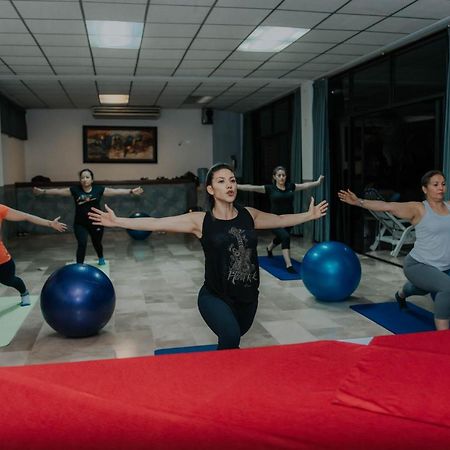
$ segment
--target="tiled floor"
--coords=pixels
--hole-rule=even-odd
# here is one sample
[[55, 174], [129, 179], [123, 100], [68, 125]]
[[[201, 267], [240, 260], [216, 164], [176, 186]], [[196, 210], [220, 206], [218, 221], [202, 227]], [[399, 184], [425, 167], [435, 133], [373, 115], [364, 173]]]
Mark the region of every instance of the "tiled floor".
[[[56, 334], [43, 320], [39, 305], [34, 308], [11, 343], [0, 350], [0, 366], [153, 355], [154, 348], [216, 343], [215, 337], [202, 320], [196, 306], [197, 294], [203, 280], [203, 254], [198, 239], [185, 235], [154, 234], [146, 241], [132, 241], [124, 231], [107, 230], [104, 237], [105, 257], [110, 263], [111, 278], [115, 287], [117, 302], [115, 313], [107, 326], [95, 338], [69, 339]], [[261, 269], [260, 305], [253, 326], [243, 338], [240, 346], [249, 347], [282, 344], [328, 339], [356, 339], [391, 333], [348, 308], [352, 304], [392, 300], [393, 294], [404, 280], [402, 269], [372, 258], [362, 257], [362, 282], [350, 300], [337, 303], [319, 303], [309, 293], [300, 281], [280, 281]], [[45, 281], [52, 272], [74, 258], [75, 240], [71, 234], [55, 235], [24, 236], [11, 241], [8, 247], [16, 262], [18, 274], [22, 276], [32, 294], [39, 294]], [[293, 237], [292, 255], [299, 260], [312, 244]], [[412, 301], [427, 309], [431, 308], [430, 297], [412, 297]], [[264, 254], [264, 248], [271, 236], [265, 232], [260, 234], [260, 254]], [[0, 286], [0, 296], [13, 295], [13, 289]], [[87, 259], [93, 259], [93, 250], [89, 245]]]

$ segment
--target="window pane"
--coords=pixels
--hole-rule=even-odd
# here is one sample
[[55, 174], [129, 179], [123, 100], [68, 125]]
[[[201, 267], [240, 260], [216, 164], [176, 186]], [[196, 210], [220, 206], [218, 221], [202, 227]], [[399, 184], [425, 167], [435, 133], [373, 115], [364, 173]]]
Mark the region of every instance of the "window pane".
[[446, 75], [447, 45], [447, 38], [441, 38], [420, 46], [398, 55], [394, 60], [394, 101], [408, 101], [412, 99], [443, 93], [445, 91]]
[[352, 100], [354, 112], [360, 112], [387, 106], [389, 101], [389, 88], [390, 84], [389, 73], [389, 60], [382, 61], [357, 71], [353, 75], [353, 91]]

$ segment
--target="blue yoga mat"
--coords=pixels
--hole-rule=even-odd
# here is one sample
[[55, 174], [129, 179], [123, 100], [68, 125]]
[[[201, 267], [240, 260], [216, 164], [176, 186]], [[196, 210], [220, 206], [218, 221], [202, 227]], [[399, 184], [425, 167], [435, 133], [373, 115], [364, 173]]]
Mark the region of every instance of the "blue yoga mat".
[[366, 304], [362, 304], [350, 306], [350, 308], [361, 314], [395, 334], [411, 333], [435, 330], [433, 314], [426, 310], [407, 301], [408, 308], [400, 309], [397, 302], [384, 302], [386, 303]]
[[285, 262], [283, 256], [275, 256], [271, 258], [267, 256], [259, 256], [259, 264], [261, 268], [262, 268], [277, 278], [284, 281], [287, 280], [301, 280], [301, 263], [293, 259], [291, 259], [293, 267], [299, 273], [295, 274], [287, 273]]
[[213, 351], [217, 350], [217, 345], [201, 345], [197, 346], [177, 347], [171, 348], [167, 348], [157, 349], [154, 351], [154, 355], [177, 354], [182, 353], [189, 353], [209, 351]]

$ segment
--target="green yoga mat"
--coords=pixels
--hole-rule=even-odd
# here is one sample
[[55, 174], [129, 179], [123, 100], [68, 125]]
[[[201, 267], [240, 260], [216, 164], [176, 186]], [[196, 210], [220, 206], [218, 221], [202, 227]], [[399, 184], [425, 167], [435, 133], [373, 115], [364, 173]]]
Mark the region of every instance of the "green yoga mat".
[[22, 308], [19, 304], [20, 300], [20, 295], [15, 296], [5, 297], [0, 297], [0, 347], [7, 346], [12, 340], [20, 328], [25, 319], [39, 300], [39, 296], [35, 295], [30, 295], [31, 305]]

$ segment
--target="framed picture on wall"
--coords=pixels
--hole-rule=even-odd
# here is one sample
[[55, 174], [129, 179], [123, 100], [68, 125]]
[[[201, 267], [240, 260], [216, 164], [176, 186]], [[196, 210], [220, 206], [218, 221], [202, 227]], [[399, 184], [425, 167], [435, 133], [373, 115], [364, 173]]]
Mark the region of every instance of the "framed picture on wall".
[[83, 163], [157, 163], [157, 127], [95, 126], [83, 126]]

